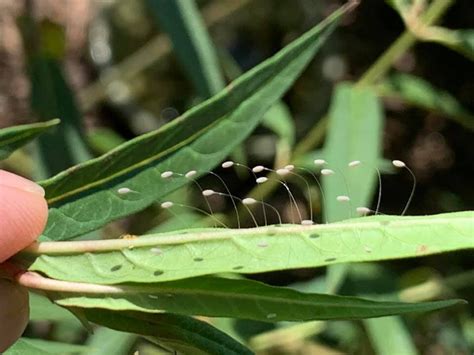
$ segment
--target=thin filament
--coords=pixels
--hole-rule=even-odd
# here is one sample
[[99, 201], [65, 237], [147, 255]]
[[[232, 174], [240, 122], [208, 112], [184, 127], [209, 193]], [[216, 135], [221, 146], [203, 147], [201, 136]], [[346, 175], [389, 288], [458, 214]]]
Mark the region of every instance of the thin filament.
[[380, 171], [378, 168], [374, 167], [375, 171], [376, 169], [378, 180], [378, 196], [376, 208], [375, 213], [376, 216], [379, 212], [380, 206], [381, 205], [382, 187], [382, 181]]
[[403, 210], [401, 214], [403, 217], [407, 211], [409, 207], [414, 196], [415, 191], [416, 187], [416, 177], [412, 170], [407, 166], [404, 167], [408, 170], [408, 171], [412, 177], [413, 181], [411, 192], [404, 209]]
[[[201, 185], [200, 185], [198, 181], [192, 178], [188, 178], [185, 174], [176, 173], [176, 175], [178, 175], [182, 177], [185, 177], [193, 182], [197, 187], [200, 191], [202, 196], [203, 189]], [[210, 203], [206, 196], [203, 196], [207, 206], [209, 213], [207, 214], [213, 215], [213, 211]], [[216, 220], [215, 218], [214, 220]], [[214, 226], [216, 226], [215, 224]]]
[[309, 204], [310, 214], [310, 219], [312, 222], [313, 218], [313, 214], [312, 201], [311, 190], [308, 181], [301, 175], [292, 171], [290, 171], [290, 174], [294, 175], [300, 178], [305, 184], [307, 188]]
[[[194, 210], [210, 217], [213, 221], [218, 223], [225, 228], [230, 228], [225, 223], [221, 221], [212, 214], [200, 208], [192, 206], [179, 203], [173, 203], [173, 205], [178, 206], [184, 208], [188, 208]], [[179, 218], [180, 218], [179, 215], [178, 215], [169, 208], [167, 209], [173, 214]]]
[[[264, 223], [266, 227], [268, 224], [265, 206], [268, 206], [276, 210], [274, 207], [267, 203], [263, 200], [263, 196], [260, 196], [260, 202], [262, 206], [262, 210], [264, 219]], [[253, 176], [255, 181], [257, 178], [257, 176], [250, 167], [244, 164], [238, 163], [233, 163], [237, 166], [242, 167], [248, 170]]]
[[[242, 199], [234, 195], [220, 192], [214, 192], [214, 194], [231, 198], [233, 200], [235, 199], [242, 203], [247, 210], [253, 221], [256, 227], [258, 227], [258, 222], [257, 222], [255, 217], [249, 208], [246, 204], [244, 204]], [[239, 224], [239, 228], [240, 230], [240, 226]]]
[[[297, 167], [297, 169], [302, 170], [310, 174], [313, 178], [317, 184], [319, 189], [321, 193], [321, 197], [323, 202], [323, 206], [327, 205], [326, 204], [326, 200], [325, 196], [324, 191], [320, 182], [315, 173], [310, 170], [303, 167]], [[328, 222], [327, 217], [326, 215], [326, 219], [325, 223], [327, 224]]]
[[241, 224], [237, 206], [235, 202], [234, 197], [231, 193], [230, 190], [224, 180], [217, 174], [211, 171], [209, 173], [219, 179], [220, 181], [223, 185], [228, 194], [228, 195], [231, 199], [231, 201], [233, 205], [234, 210], [236, 214], [238, 230], [239, 229], [241, 228]]

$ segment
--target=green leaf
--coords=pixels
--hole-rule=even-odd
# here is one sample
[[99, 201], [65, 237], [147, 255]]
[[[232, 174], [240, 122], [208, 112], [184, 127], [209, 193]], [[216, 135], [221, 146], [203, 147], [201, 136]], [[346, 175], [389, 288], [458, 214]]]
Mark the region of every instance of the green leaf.
[[87, 342], [88, 350], [84, 355], [102, 355], [106, 354], [121, 355], [126, 355], [130, 354], [131, 348], [138, 338], [135, 334], [120, 332], [108, 328], [100, 327], [98, 329], [94, 329], [94, 334], [90, 336]]
[[[392, 271], [383, 267], [383, 264], [367, 263], [354, 265], [351, 267], [349, 279], [350, 291], [346, 290], [346, 292], [354, 293], [361, 297], [365, 297], [382, 301], [400, 301], [398, 288], [400, 281]], [[363, 325], [376, 354], [387, 355], [394, 353], [401, 354], [414, 355], [418, 353], [408, 324], [400, 317], [386, 317], [375, 319], [368, 319], [363, 321]], [[387, 334], [392, 334], [388, 338]]]
[[412, 4], [412, 1], [410, 0], [385, 0], [389, 5], [401, 15], [402, 15], [407, 12]]
[[370, 318], [412, 312], [433, 310], [453, 305], [463, 301], [454, 300], [420, 303], [382, 302], [353, 297], [318, 294], [307, 294], [286, 288], [269, 286], [258, 282], [247, 280], [237, 280], [213, 277], [203, 277], [163, 283], [122, 285], [118, 287], [124, 292], [80, 295], [76, 294], [64, 293], [54, 301], [63, 306], [82, 308], [98, 308], [116, 311], [135, 311], [151, 313], [159, 313], [163, 311], [187, 315], [239, 318], [271, 322]]
[[284, 163], [288, 162], [291, 156], [291, 150], [293, 147], [295, 139], [295, 127], [293, 118], [288, 107], [283, 101], [279, 101], [270, 108], [265, 114], [262, 123], [263, 126], [272, 131], [278, 136], [278, 140], [276, 144], [276, 159], [277, 163]]
[[[323, 153], [328, 164], [322, 167], [334, 170], [336, 174], [328, 176], [323, 176], [323, 187], [325, 198], [324, 205], [325, 219], [331, 222], [343, 220], [355, 216], [355, 207], [364, 206], [369, 206], [377, 181], [376, 167], [381, 159], [383, 128], [383, 114], [381, 104], [371, 88], [359, 88], [347, 83], [337, 85], [330, 108], [328, 132]], [[335, 198], [340, 195], [346, 195], [350, 197], [350, 203], [341, 203]], [[357, 160], [362, 162], [359, 166], [349, 167], [349, 163]]]
[[26, 144], [40, 135], [50, 128], [60, 123], [60, 119], [54, 119], [49, 121], [45, 122], [21, 125], [0, 129], [0, 160], [6, 159], [7, 157], [17, 149]]
[[30, 292], [29, 296], [30, 314], [30, 320], [36, 321], [40, 320], [59, 321], [80, 322], [74, 317], [74, 315], [65, 309], [57, 306], [51, 301], [45, 297], [34, 293]]
[[[378, 319], [368, 319], [364, 321], [364, 325], [367, 329], [368, 333], [376, 354], [384, 355], [399, 354], [414, 355], [418, 354], [417, 350], [412, 341], [411, 335], [400, 317], [385, 317]], [[386, 335], [390, 333], [390, 337]]]
[[454, 30], [453, 32], [457, 39], [457, 44], [453, 47], [458, 51], [463, 54], [470, 59], [474, 61], [474, 29], [467, 29], [465, 30]]
[[27, 253], [40, 253], [30, 266], [30, 270], [41, 272], [55, 279], [106, 284], [129, 282], [159, 282], [226, 272], [251, 273], [308, 267], [318, 267], [337, 263], [395, 259], [421, 256], [457, 250], [474, 248], [474, 235], [472, 231], [473, 211], [461, 212], [418, 217], [374, 216], [348, 220], [338, 223], [308, 226], [296, 225], [271, 226], [247, 229], [199, 229], [150, 235], [134, 239], [76, 242], [47, 242], [28, 248], [23, 253], [23, 258], [31, 257]]
[[[41, 137], [38, 142], [38, 153], [39, 167], [36, 172], [38, 176], [48, 177], [76, 164], [91, 158], [83, 139], [82, 124], [82, 117], [76, 105], [73, 93], [62, 71], [61, 62], [64, 53], [65, 37], [64, 30], [60, 25], [47, 21], [36, 23], [32, 17], [25, 16], [20, 19], [19, 24], [25, 49], [28, 73], [31, 85], [30, 104], [32, 111], [43, 121], [56, 117], [61, 118], [62, 124], [53, 132]], [[33, 47], [31, 43], [37, 43]]]
[[[263, 126], [272, 131], [278, 136], [278, 140], [276, 144], [276, 162], [275, 166], [284, 165], [289, 162], [292, 147], [293, 147], [295, 139], [295, 124], [288, 107], [282, 100], [278, 100], [274, 105], [269, 108], [262, 118], [262, 126]], [[241, 69], [238, 64], [231, 55], [227, 51], [221, 50], [220, 53], [221, 59], [223, 63], [224, 70], [228, 77], [234, 79], [240, 75], [241, 75]]]
[[79, 354], [87, 351], [87, 347], [85, 346], [68, 344], [66, 343], [55, 342], [37, 339], [20, 338], [13, 346], [3, 353], [5, 355], [42, 355], [59, 354], [63, 355], [70, 354]]
[[41, 120], [46, 120], [52, 117], [61, 117], [62, 123], [55, 132], [39, 137], [39, 157], [45, 175], [50, 176], [87, 159], [91, 157], [84, 143], [81, 121], [81, 116], [76, 106], [72, 92], [65, 78], [59, 60], [40, 56], [34, 56], [29, 61], [29, 69], [31, 84], [31, 107]]
[[149, 0], [148, 3], [152, 13], [158, 20], [159, 23], [170, 36], [175, 51], [179, 60], [186, 71], [188, 76], [192, 81], [199, 95], [203, 98], [207, 98], [215, 94], [224, 88], [224, 80], [221, 72], [219, 68], [217, 57], [210, 37], [194, 0], [177, 0], [173, 1], [163, 0]]
[[397, 97], [411, 104], [428, 110], [442, 113], [469, 129], [474, 130], [474, 115], [463, 107], [460, 104], [451, 94], [436, 87], [421, 78], [407, 74], [398, 73], [391, 76], [378, 88], [381, 94], [385, 96], [392, 96]]
[[[167, 170], [184, 173], [190, 170], [197, 170], [201, 173], [209, 170], [222, 160], [251, 133], [269, 107], [279, 99], [302, 71], [331, 32], [336, 21], [350, 7], [346, 7], [339, 10], [276, 54], [242, 76], [217, 95], [188, 111], [161, 129], [148, 133], [129, 141], [105, 155], [69, 169], [42, 183], [50, 206], [49, 220], [43, 238], [56, 240], [69, 239], [96, 229], [111, 221], [138, 211], [155, 202], [190, 180], [185, 178], [161, 179], [160, 173]], [[116, 191], [124, 186], [134, 192], [122, 196]]]
[[126, 140], [110, 128], [100, 127], [102, 128], [96, 128], [87, 134], [87, 140], [92, 149], [98, 153], [103, 154], [111, 150], [124, 143]]
[[[383, 118], [382, 108], [378, 98], [370, 88], [360, 88], [347, 83], [337, 85], [332, 101], [329, 114], [328, 132], [323, 150], [323, 154], [329, 165], [321, 167], [335, 170], [335, 175], [323, 176], [322, 183], [324, 195], [323, 205], [324, 219], [333, 222], [343, 220], [354, 216], [356, 207], [365, 206], [370, 206], [372, 197], [377, 180], [377, 165], [382, 156]], [[328, 268], [327, 279], [327, 286], [328, 292], [336, 292], [338, 288], [343, 282], [349, 265], [335, 265]], [[341, 195], [349, 196], [350, 201], [341, 203], [336, 198]], [[353, 161], [362, 161], [360, 166], [351, 167], [347, 165]]]
[[84, 311], [86, 316], [90, 321], [116, 330], [138, 334], [159, 345], [170, 351], [177, 351], [187, 354], [253, 354], [250, 350], [210, 325], [204, 322], [189, 317], [171, 314], [150, 314], [135, 312], [127, 312], [111, 311], [96, 309], [85, 309]]

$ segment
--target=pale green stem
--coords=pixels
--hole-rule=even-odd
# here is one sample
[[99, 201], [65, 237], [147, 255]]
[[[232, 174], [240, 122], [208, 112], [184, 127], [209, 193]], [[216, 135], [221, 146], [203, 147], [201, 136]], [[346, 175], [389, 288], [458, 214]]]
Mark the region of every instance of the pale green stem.
[[[247, 237], [268, 236], [272, 237], [293, 235], [301, 233], [308, 234], [330, 232], [339, 232], [359, 230], [379, 230], [383, 225], [383, 221], [386, 221], [387, 216], [372, 216], [335, 223], [312, 225], [293, 225], [271, 226], [235, 230], [229, 229], [213, 229], [191, 233], [163, 234], [151, 235], [133, 239], [123, 239], [49, 242], [36, 243], [23, 250], [22, 253], [37, 254], [74, 254], [90, 252], [108, 251], [165, 245], [171, 245], [220, 240], [229, 240], [235, 238], [237, 232], [239, 238]], [[423, 216], [419, 217], [400, 217], [395, 221], [389, 221], [391, 228], [402, 228], [428, 226], [435, 228], [439, 224], [443, 225], [453, 220], [440, 217], [434, 217], [427, 220]], [[456, 218], [459, 223], [470, 222], [473, 218], [467, 215]]]
[[[416, 43], [417, 39], [410, 31], [406, 30], [377, 60], [366, 72], [359, 80], [357, 84], [360, 85], [371, 85], [375, 83], [385, 75], [397, 59], [398, 59]], [[422, 20], [425, 25], [430, 25], [436, 22], [452, 4], [454, 0], [435, 0], [422, 17]]]

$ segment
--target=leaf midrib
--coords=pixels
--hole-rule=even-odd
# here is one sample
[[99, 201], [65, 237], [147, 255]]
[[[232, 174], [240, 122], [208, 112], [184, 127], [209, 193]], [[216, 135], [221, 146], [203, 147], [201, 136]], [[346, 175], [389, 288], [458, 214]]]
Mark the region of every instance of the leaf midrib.
[[[116, 173], [69, 191], [66, 193], [61, 194], [52, 198], [47, 199], [48, 204], [53, 204], [66, 198], [80, 193], [109, 182], [134, 170], [151, 163], [177, 150], [192, 141], [205, 132], [211, 129], [213, 126], [218, 124], [226, 115], [224, 115], [210, 124], [187, 138], [167, 149], [161, 151], [156, 155], [140, 161], [123, 169]], [[90, 164], [100, 162], [107, 159], [108, 156], [113, 154], [117, 151], [112, 151], [98, 158], [90, 160]], [[136, 142], [132, 140], [126, 143], [130, 144], [134, 143]], [[157, 131], [155, 134], [162, 133]], [[139, 138], [144, 138], [141, 135]], [[123, 145], [119, 148], [122, 149]]]
[[[293, 233], [303, 233], [308, 234], [320, 232], [331, 232], [344, 231], [352, 229], [361, 230], [370, 230], [389, 227], [404, 227], [421, 226], [425, 225], [430, 226], [442, 224], [448, 224], [456, 222], [461, 223], [472, 222], [472, 212], [468, 211], [459, 215], [454, 215], [448, 214], [449, 217], [438, 217], [425, 219], [427, 217], [403, 217], [409, 220], [400, 220], [392, 221], [385, 218], [379, 221], [361, 222], [354, 223], [346, 222], [310, 226], [292, 225], [278, 227], [274, 226], [229, 230], [213, 230], [181, 234], [155, 234], [134, 239], [95, 240], [85, 241], [66, 241], [46, 242], [38, 243], [27, 248], [23, 252], [34, 254], [78, 254], [87, 252], [114, 251], [129, 248], [143, 248], [164, 245], [171, 245], [184, 244], [194, 242], [205, 242], [219, 240], [227, 240], [236, 237], [256, 237], [264, 235], [269, 237], [273, 237], [289, 235]], [[388, 222], [388, 226], [383, 225], [384, 220]], [[469, 216], [464, 216], [464, 214], [469, 214]]]

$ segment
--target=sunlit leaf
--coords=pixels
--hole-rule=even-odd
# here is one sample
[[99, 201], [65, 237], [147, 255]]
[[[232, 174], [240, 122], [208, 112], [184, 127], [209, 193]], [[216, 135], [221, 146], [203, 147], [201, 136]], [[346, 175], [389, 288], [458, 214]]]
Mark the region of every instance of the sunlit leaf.
[[144, 236], [140, 238], [81, 242], [47, 242], [28, 248], [22, 257], [29, 258], [29, 253], [41, 253], [33, 262], [29, 269], [39, 271], [56, 279], [107, 284], [127, 282], [159, 282], [225, 272], [251, 273], [307, 267], [318, 267], [337, 263], [395, 259], [428, 255], [457, 250], [474, 248], [474, 234], [472, 229], [473, 211], [467, 211], [422, 217], [374, 216], [348, 220], [338, 223], [308, 226], [296, 225], [273, 226], [245, 229], [194, 229]]

